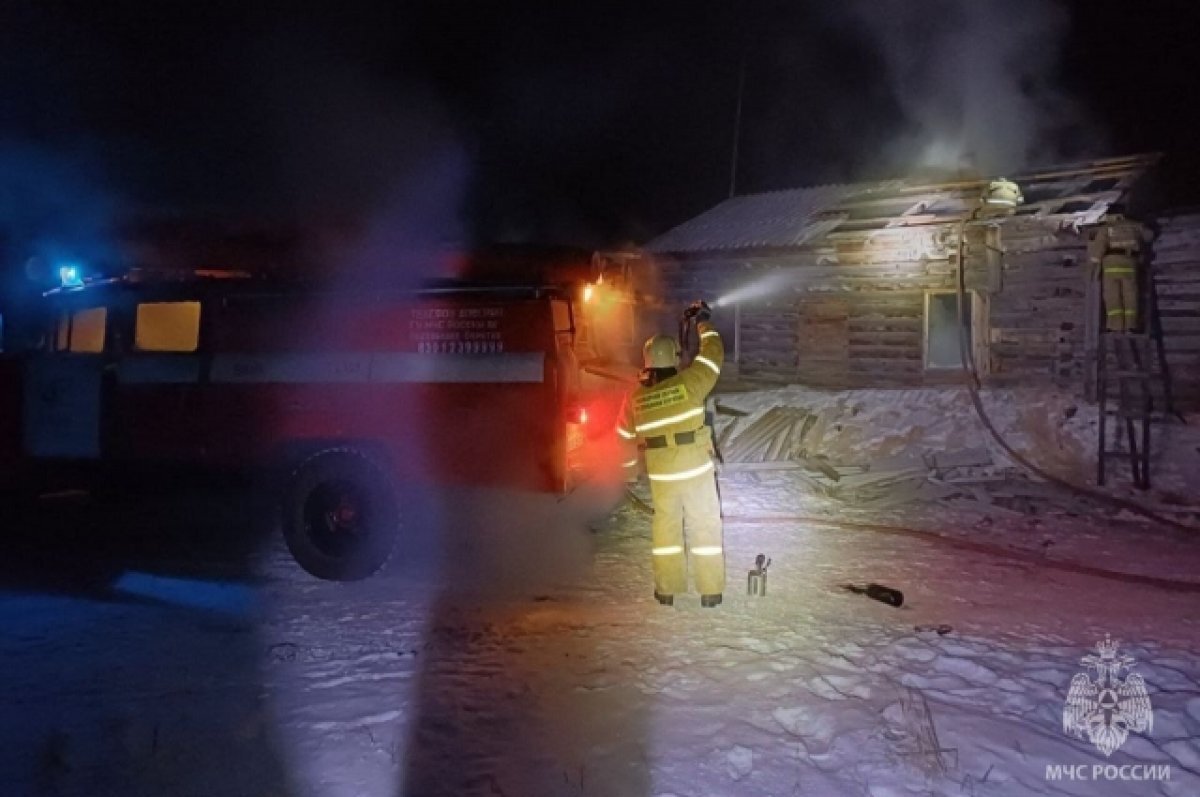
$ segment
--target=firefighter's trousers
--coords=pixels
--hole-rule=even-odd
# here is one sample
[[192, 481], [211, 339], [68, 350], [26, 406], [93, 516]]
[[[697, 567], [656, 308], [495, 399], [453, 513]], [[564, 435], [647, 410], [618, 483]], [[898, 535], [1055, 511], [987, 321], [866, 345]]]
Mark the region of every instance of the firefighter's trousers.
[[1103, 280], [1103, 288], [1106, 313], [1106, 329], [1110, 332], [1127, 332], [1135, 330], [1138, 323], [1136, 282], [1132, 275], [1106, 275]]
[[1110, 332], [1130, 332], [1136, 329], [1138, 324], [1138, 314], [1137, 275], [1133, 260], [1119, 256], [1106, 256], [1102, 271], [1102, 290], [1106, 314], [1106, 330]]
[[657, 481], [652, 479], [650, 484], [655, 513], [652, 526], [652, 545], [655, 592], [670, 595], [687, 592], [688, 556], [697, 591], [703, 595], [723, 593], [725, 584], [725, 565], [723, 547], [723, 533], [720, 507], [714, 471], [709, 471], [682, 481]]

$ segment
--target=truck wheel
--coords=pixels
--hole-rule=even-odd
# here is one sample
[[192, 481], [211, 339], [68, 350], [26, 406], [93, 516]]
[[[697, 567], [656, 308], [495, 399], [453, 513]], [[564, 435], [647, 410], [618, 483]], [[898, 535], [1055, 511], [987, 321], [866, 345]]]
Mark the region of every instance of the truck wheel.
[[286, 488], [283, 507], [283, 531], [289, 551], [301, 567], [314, 576], [327, 580], [350, 581], [366, 578], [381, 569], [390, 557], [398, 537], [400, 514], [395, 490], [384, 469], [360, 451], [346, 447], [319, 452], [303, 461], [293, 473]]

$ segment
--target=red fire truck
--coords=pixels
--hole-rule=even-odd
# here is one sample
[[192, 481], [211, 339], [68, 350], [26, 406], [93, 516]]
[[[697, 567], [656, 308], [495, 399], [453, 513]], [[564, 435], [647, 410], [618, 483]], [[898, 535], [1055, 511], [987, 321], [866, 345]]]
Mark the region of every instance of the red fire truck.
[[596, 448], [602, 446], [631, 371], [598, 366], [590, 343], [599, 328], [583, 319], [598, 287], [581, 281], [554, 285], [440, 281], [407, 290], [373, 286], [335, 288], [268, 280], [237, 272], [205, 271], [164, 275], [138, 272], [49, 291], [42, 346], [0, 368], [0, 400], [8, 396], [9, 440], [20, 444], [22, 464], [61, 473], [82, 465], [101, 470], [178, 466], [283, 473], [280, 499], [282, 526], [289, 549], [302, 567], [320, 578], [350, 580], [373, 574], [388, 558], [397, 542], [401, 511], [395, 487], [399, 483], [471, 483], [560, 492], [568, 491]]

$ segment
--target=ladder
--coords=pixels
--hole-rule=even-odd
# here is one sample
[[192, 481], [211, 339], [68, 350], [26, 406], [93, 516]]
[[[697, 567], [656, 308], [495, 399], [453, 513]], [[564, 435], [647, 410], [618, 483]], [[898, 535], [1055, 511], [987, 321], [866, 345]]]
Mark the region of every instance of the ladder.
[[1103, 301], [1096, 350], [1096, 391], [1099, 408], [1097, 484], [1105, 485], [1108, 459], [1127, 459], [1134, 487], [1144, 490], [1150, 488], [1151, 427], [1154, 422], [1169, 420], [1172, 416], [1184, 420], [1175, 410], [1151, 263], [1147, 262], [1143, 264], [1144, 284], [1139, 294], [1143, 308], [1141, 330], [1125, 332], [1107, 331]]

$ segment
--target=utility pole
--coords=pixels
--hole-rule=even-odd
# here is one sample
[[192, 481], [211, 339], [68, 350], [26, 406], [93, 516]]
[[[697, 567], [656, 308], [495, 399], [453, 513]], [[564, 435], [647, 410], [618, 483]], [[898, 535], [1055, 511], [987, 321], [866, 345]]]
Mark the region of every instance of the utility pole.
[[740, 62], [732, 145], [730, 170], [729, 198], [736, 196], [740, 141], [741, 122], [745, 81], [746, 63], [744, 54]]

